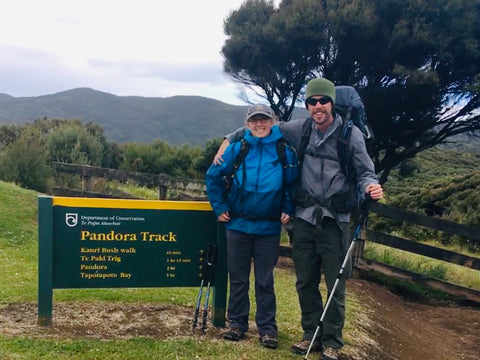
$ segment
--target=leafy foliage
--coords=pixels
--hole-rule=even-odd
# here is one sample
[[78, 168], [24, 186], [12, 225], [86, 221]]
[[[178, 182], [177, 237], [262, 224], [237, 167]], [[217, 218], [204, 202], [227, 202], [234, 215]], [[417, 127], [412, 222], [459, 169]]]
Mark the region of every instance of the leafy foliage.
[[103, 153], [104, 149], [103, 145], [96, 136], [91, 134], [81, 124], [77, 126], [69, 126], [63, 127], [52, 133], [48, 138], [48, 148], [51, 160], [58, 162], [95, 165], [98, 166], [102, 164]]
[[[288, 3], [283, 11], [275, 9], [272, 1], [258, 0], [247, 0], [239, 9], [232, 12], [229, 18], [225, 21], [224, 28], [225, 33], [228, 37], [222, 49], [225, 58], [224, 69], [232, 78], [253, 90], [261, 89], [264, 93], [272, 108], [282, 121], [290, 119], [295, 106], [295, 101], [301, 90], [306, 77], [310, 74], [311, 69], [318, 67], [322, 61], [322, 54], [318, 51], [325, 43], [329, 33], [322, 32], [322, 26], [317, 26], [325, 21], [326, 15], [318, 1], [296, 1]], [[288, 2], [283, 1], [282, 6]]]
[[[23, 187], [48, 192], [51, 186], [60, 181], [69, 181], [53, 175], [49, 165], [52, 160], [83, 161], [88, 164], [105, 164], [109, 167], [156, 174], [161, 173], [177, 177], [202, 179], [211, 162], [222, 139], [218, 138], [209, 141], [204, 149], [186, 145], [176, 147], [158, 139], [150, 144], [129, 143], [121, 145], [106, 142], [101, 127], [91, 124], [84, 125], [77, 120], [41, 119], [32, 125], [16, 126], [0, 126], [0, 133], [10, 134], [0, 146], [0, 179], [17, 183]], [[386, 186], [386, 202], [391, 205], [432, 216], [436, 216], [468, 225], [480, 226], [480, 153], [473, 143], [468, 144], [462, 139], [461, 148], [445, 147], [438, 147], [419, 153], [415, 158], [404, 161], [392, 171]], [[415, 239], [436, 239], [443, 243], [455, 243], [475, 249], [479, 246], [468, 239], [459, 239], [412, 226], [404, 226], [382, 219], [374, 222], [376, 229], [397, 229]], [[64, 154], [57, 158], [51, 154]], [[110, 159], [116, 159], [117, 167]]]
[[208, 141], [206, 145], [205, 150], [199, 157], [195, 159], [193, 163], [193, 167], [197, 172], [201, 174], [205, 174], [212, 163], [215, 155], [219, 147], [223, 140], [223, 138], [216, 138]]
[[41, 119], [31, 124], [27, 124], [22, 126], [6, 125], [0, 127], [0, 133], [7, 134], [0, 147], [0, 179], [14, 182], [24, 187], [44, 192], [48, 192], [53, 183], [52, 172], [50, 165], [52, 161], [95, 165], [100, 166], [110, 166], [114, 157], [121, 157], [119, 153], [112, 155], [114, 147], [109, 145], [103, 135], [103, 128], [90, 123], [85, 125], [77, 120], [51, 119]]
[[123, 148], [123, 162], [120, 166], [121, 169], [133, 171], [157, 174], [161, 173], [177, 177], [194, 178], [203, 177], [203, 174], [198, 174], [193, 168], [193, 162], [199, 156], [202, 151], [200, 148], [190, 147], [186, 145], [179, 147], [174, 147], [167, 143], [160, 140], [156, 140], [151, 144], [144, 144], [128, 143]]

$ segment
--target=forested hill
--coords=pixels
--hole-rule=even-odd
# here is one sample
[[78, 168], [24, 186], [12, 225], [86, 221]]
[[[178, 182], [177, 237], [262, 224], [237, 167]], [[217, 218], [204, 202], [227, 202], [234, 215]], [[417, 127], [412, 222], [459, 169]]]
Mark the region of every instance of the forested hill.
[[[35, 120], [41, 118], [79, 119], [83, 122], [94, 122], [102, 127], [109, 141], [120, 143], [129, 142], [143, 142], [148, 143], [156, 139], [160, 139], [174, 145], [188, 144], [193, 145], [203, 145], [206, 141], [223, 135], [243, 125], [245, 115], [247, 107], [227, 104], [216, 100], [198, 96], [177, 96], [166, 98], [151, 98], [136, 96], [118, 96], [87, 88], [79, 88], [54, 94], [35, 97], [14, 97], [0, 93], [0, 124], [16, 124], [31, 123]], [[306, 112], [300, 108], [295, 116], [305, 116]]]

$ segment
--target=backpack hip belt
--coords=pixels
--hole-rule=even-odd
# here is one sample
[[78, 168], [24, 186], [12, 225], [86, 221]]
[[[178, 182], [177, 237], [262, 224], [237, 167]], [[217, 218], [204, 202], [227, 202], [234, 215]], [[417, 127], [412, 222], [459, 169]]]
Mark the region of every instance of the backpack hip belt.
[[297, 194], [296, 202], [299, 207], [306, 208], [314, 206], [322, 207], [327, 209], [331, 212], [340, 214], [343, 213], [348, 213], [352, 211], [355, 207], [351, 198], [351, 192], [347, 192], [333, 195], [333, 196], [326, 200], [316, 198], [306, 191], [303, 187], [299, 187]]

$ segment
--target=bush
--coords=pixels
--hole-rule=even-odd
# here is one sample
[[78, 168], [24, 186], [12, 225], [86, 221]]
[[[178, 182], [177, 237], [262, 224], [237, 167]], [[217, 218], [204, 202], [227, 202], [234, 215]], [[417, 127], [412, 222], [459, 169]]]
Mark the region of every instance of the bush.
[[22, 138], [7, 148], [0, 158], [0, 174], [2, 180], [16, 183], [22, 187], [46, 193], [50, 189], [51, 170], [47, 163], [47, 152], [45, 146], [37, 139], [29, 140]]

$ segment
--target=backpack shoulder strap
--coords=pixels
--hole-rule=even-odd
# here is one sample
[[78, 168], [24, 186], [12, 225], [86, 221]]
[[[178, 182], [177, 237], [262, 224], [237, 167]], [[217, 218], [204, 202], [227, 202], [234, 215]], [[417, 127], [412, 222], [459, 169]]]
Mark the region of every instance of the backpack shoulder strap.
[[342, 171], [349, 179], [353, 179], [354, 174], [353, 173], [352, 165], [350, 159], [350, 155], [348, 151], [351, 134], [353, 126], [353, 120], [348, 120], [348, 121], [344, 119], [337, 138], [337, 151], [340, 164]]
[[234, 173], [238, 168], [245, 160], [245, 158], [247, 155], [250, 147], [248, 143], [245, 139], [245, 138], [240, 139], [241, 144], [240, 149], [236, 157], [234, 163], [233, 169]]
[[309, 142], [311, 134], [312, 128], [312, 118], [309, 117], [303, 124], [302, 127], [302, 135], [300, 145], [298, 150], [297, 148], [297, 152], [299, 163], [302, 164], [304, 159], [305, 152]]
[[288, 163], [286, 152], [287, 146], [288, 146], [286, 141], [283, 137], [279, 139], [278, 139], [276, 143], [276, 147], [277, 155], [281, 164], [283, 169], [285, 169], [289, 166]]
[[240, 144], [240, 149], [238, 153], [235, 158], [232, 170], [227, 176], [225, 176], [226, 183], [225, 194], [227, 194], [232, 186], [236, 171], [237, 171], [241, 164], [243, 164], [248, 153], [249, 152], [250, 146], [247, 141], [243, 137], [240, 141], [241, 145]]

